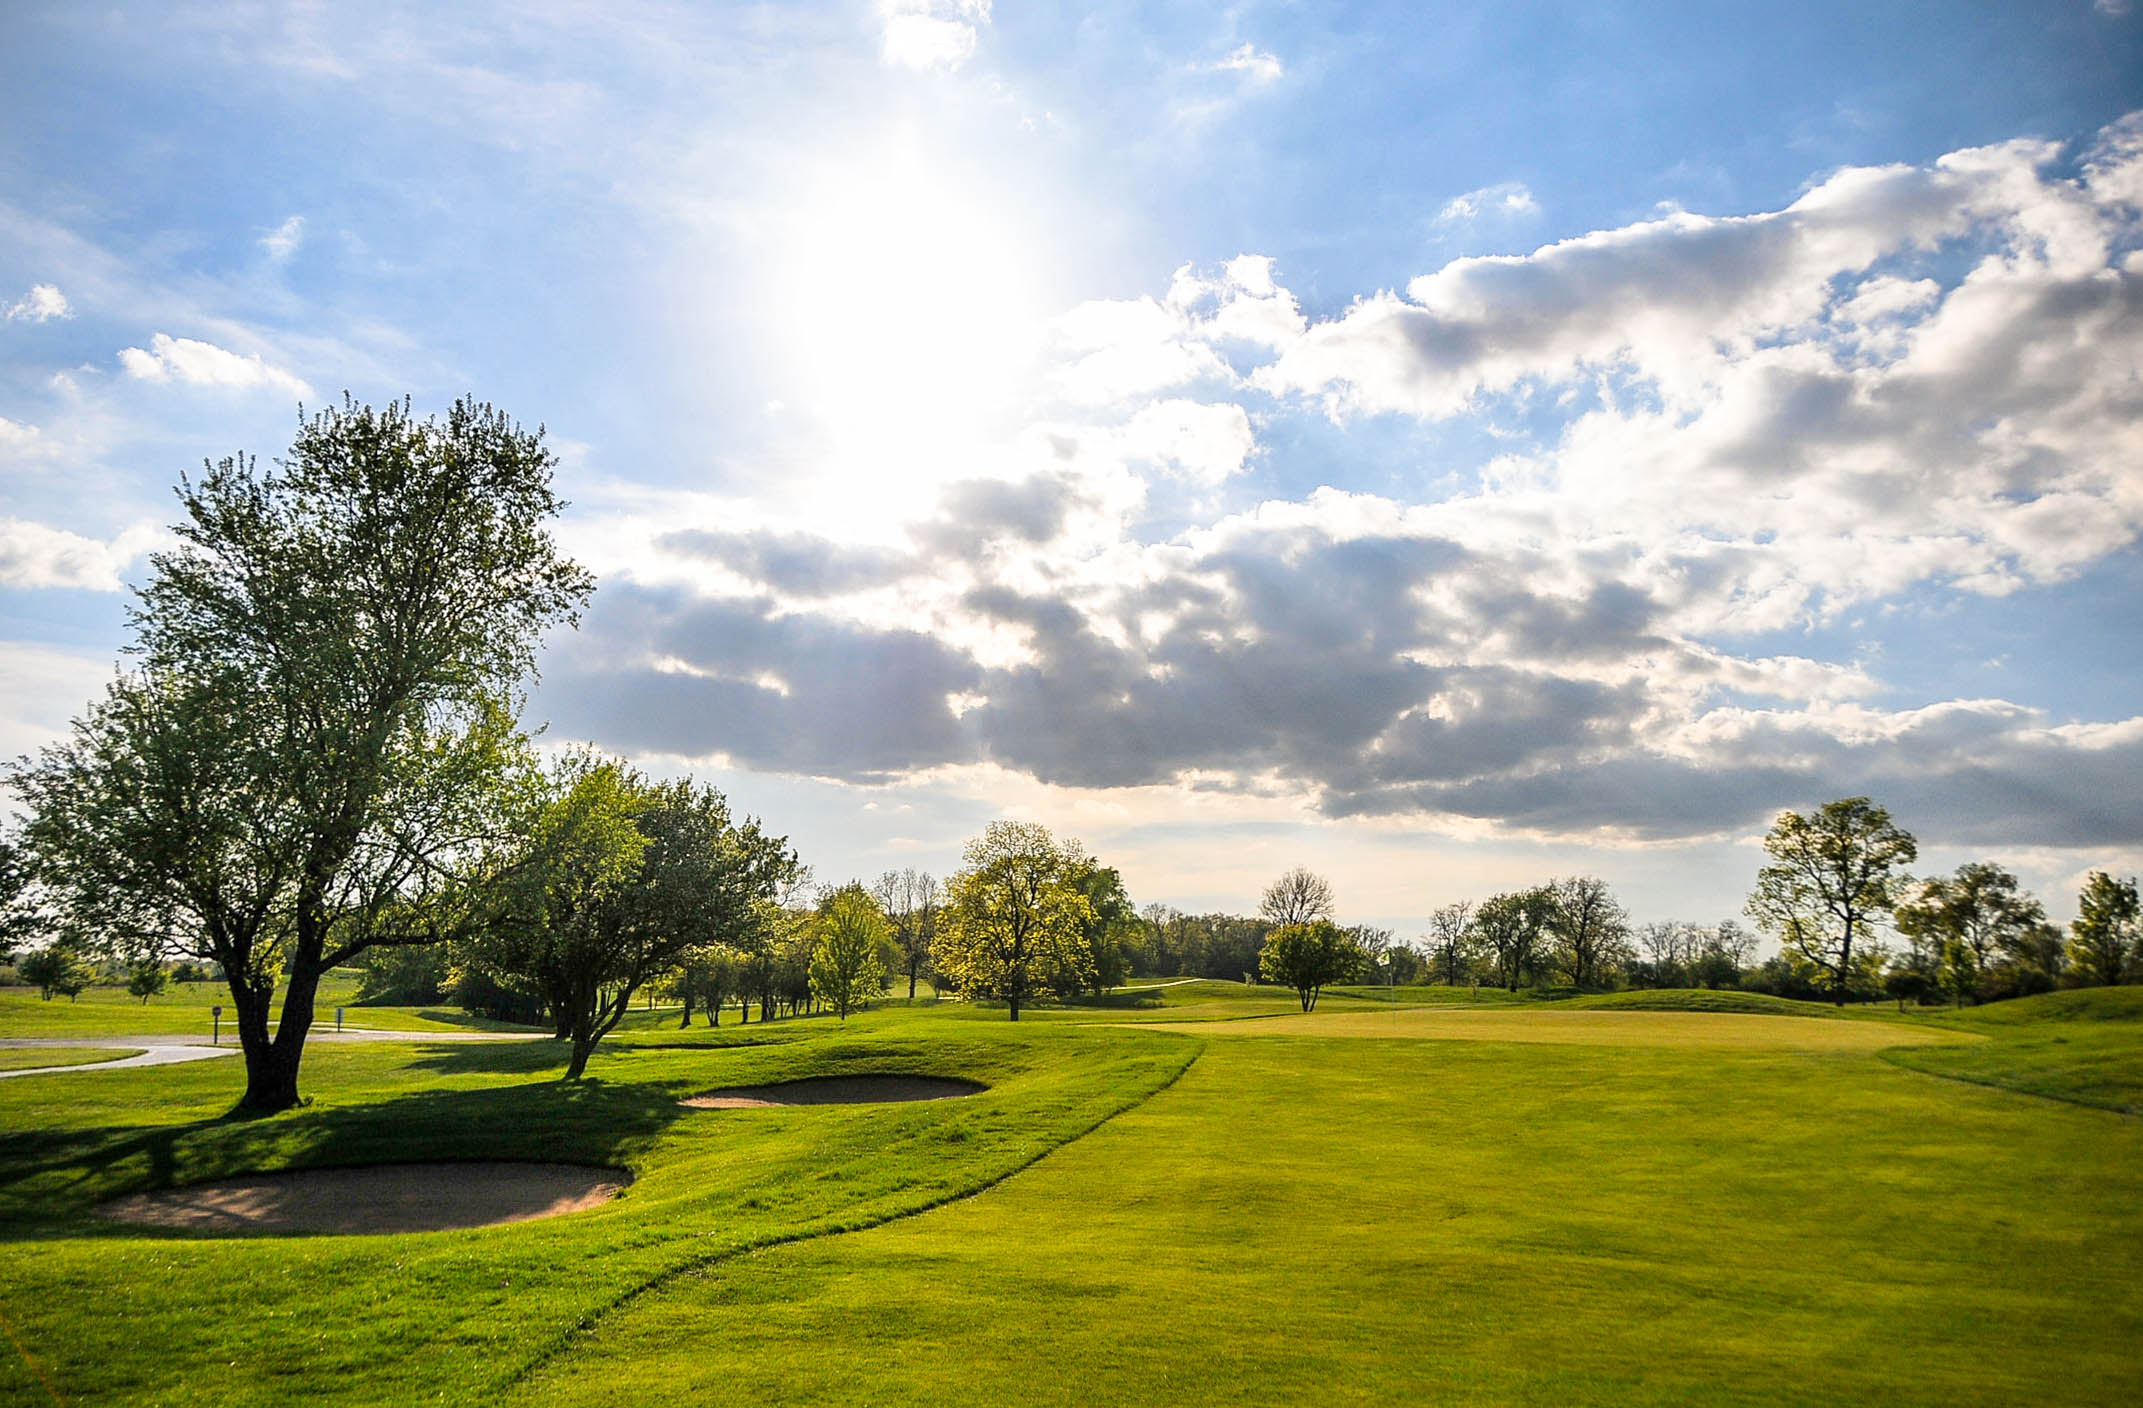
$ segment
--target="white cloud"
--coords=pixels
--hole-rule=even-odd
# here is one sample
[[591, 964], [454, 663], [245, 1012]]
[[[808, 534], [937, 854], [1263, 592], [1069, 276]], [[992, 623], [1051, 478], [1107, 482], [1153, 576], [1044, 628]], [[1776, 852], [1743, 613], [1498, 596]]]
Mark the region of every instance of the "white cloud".
[[1128, 455], [1161, 464], [1171, 472], [1198, 483], [1213, 486], [1240, 472], [1256, 441], [1245, 409], [1234, 403], [1209, 404], [1169, 398], [1144, 407], [1132, 419], [1124, 431], [1123, 444]]
[[133, 378], [158, 382], [176, 381], [196, 385], [239, 388], [273, 387], [307, 398], [313, 393], [307, 383], [290, 373], [266, 362], [257, 354], [238, 354], [202, 341], [159, 333], [153, 336], [148, 350], [128, 346], [117, 355], [124, 371]]
[[1284, 66], [1278, 57], [1245, 42], [1220, 59], [1206, 66], [1211, 71], [1240, 73], [1250, 80], [1261, 83], [1274, 81], [1284, 76]]
[[37, 440], [40, 433], [37, 427], [0, 417], [0, 450], [16, 453], [26, 452]]
[[41, 283], [32, 286], [25, 296], [4, 308], [4, 319], [10, 321], [27, 321], [40, 323], [56, 318], [68, 318], [73, 316], [73, 310], [67, 299], [57, 287], [51, 284]]
[[305, 237], [306, 223], [303, 215], [292, 215], [260, 239], [259, 243], [270, 259], [278, 263], [286, 261], [294, 255], [302, 245]]
[[1443, 206], [1436, 217], [1439, 222], [1452, 223], [1476, 220], [1485, 215], [1495, 217], [1513, 217], [1538, 213], [1539, 207], [1529, 189], [1520, 182], [1505, 182], [1470, 191], [1454, 198]]
[[32, 642], [0, 641], [0, 756], [16, 757], [53, 742], [66, 731], [70, 719], [79, 714], [113, 677], [113, 662], [109, 656], [89, 656]]
[[882, 61], [890, 66], [923, 69], [957, 69], [975, 53], [981, 28], [987, 27], [991, 18], [991, 0], [879, 0]]
[[136, 525], [106, 542], [36, 522], [11, 517], [0, 519], [0, 584], [16, 588], [69, 588], [111, 592], [123, 589], [122, 572], [131, 562], [162, 540], [162, 531], [149, 524]]

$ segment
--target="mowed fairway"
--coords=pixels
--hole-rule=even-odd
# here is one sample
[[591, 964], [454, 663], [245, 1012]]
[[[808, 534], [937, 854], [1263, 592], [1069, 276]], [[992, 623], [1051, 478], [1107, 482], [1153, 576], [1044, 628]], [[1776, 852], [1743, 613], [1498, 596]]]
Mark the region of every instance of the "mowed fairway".
[[[1587, 1044], [1286, 1036], [1293, 1018], [1198, 1028], [1205, 1050], [1183, 1078], [1135, 1110], [980, 1196], [869, 1231], [765, 1250], [673, 1281], [575, 1340], [530, 1386], [536, 1404], [637, 1403], [653, 1384], [686, 1401], [746, 1391], [756, 1403], [877, 1403], [2130, 1403], [2143, 1370], [2143, 1127], [2118, 1115], [1919, 1075], [1846, 1045]], [[1807, 1019], [1796, 1029], [1858, 1031], [1864, 1024]]]
[[[1057, 1009], [1017, 1026], [965, 1003], [688, 1033], [650, 1029], [604, 1046], [581, 1087], [560, 1086], [555, 1042], [326, 1044], [307, 1059], [314, 1106], [257, 1122], [224, 1119], [239, 1073], [224, 1063], [0, 1080], [0, 1314], [12, 1339], [0, 1364], [0, 1403], [1020, 1403], [2132, 1403], [2143, 1360], [2143, 1123], [2122, 1114], [2143, 1057], [2143, 1007], [2124, 993], [2041, 1000], [1916, 1021], [1707, 1011], [1410, 1009], [1364, 999], [1315, 1014], [1125, 1028], [1108, 1011]], [[628, 1168], [635, 1181], [613, 1204], [551, 1221], [451, 1232], [369, 1236], [197, 1237], [113, 1225], [91, 1210], [113, 1194], [266, 1170], [428, 1160], [553, 1160]], [[723, 1086], [867, 1073], [966, 1077], [990, 1088], [962, 1099], [886, 1105], [694, 1110], [680, 1099]]]
[[1973, 1036], [1903, 1025], [1762, 1014], [1599, 1010], [1406, 1008], [1394, 1010], [1318, 1011], [1224, 1022], [1147, 1024], [1152, 1028], [1216, 1037], [1301, 1037], [1456, 1040], [1507, 1043], [1761, 1051], [1873, 1051], [1901, 1045], [1978, 1040]]

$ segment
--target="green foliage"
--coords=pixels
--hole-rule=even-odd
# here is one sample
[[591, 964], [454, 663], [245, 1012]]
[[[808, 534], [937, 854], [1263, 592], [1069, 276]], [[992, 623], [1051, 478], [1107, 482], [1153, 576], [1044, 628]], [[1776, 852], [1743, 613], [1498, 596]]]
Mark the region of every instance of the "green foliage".
[[1810, 815], [1782, 812], [1763, 842], [1772, 862], [1760, 871], [1746, 911], [1762, 930], [1779, 938], [1783, 948], [1827, 977], [1835, 1002], [1844, 1003], [1872, 951], [1874, 938], [1897, 902], [1904, 879], [1903, 870], [1917, 855], [1914, 838], [1894, 825], [1888, 813], [1864, 796], [1829, 802]]
[[1094, 921], [1093, 907], [1072, 881], [1085, 852], [1074, 843], [1062, 843], [1038, 824], [996, 821], [964, 848], [962, 869], [950, 880], [936, 948], [936, 969], [957, 989], [969, 995], [1004, 999], [1015, 1022], [1023, 1004], [1046, 992], [1075, 993], [1092, 985], [1092, 956], [1085, 943], [1085, 927]]
[[825, 896], [817, 908], [814, 943], [811, 954], [809, 978], [812, 995], [831, 1006], [844, 1023], [853, 1008], [885, 990], [884, 950], [892, 944], [892, 929], [874, 898], [858, 883], [850, 883]]
[[1260, 972], [1263, 977], [1295, 989], [1303, 1012], [1315, 1010], [1321, 989], [1329, 985], [1351, 981], [1360, 976], [1368, 965], [1368, 957], [1354, 936], [1326, 919], [1282, 925], [1270, 934], [1259, 957]]
[[1495, 980], [1509, 991], [1516, 991], [1521, 981], [1538, 981], [1543, 965], [1543, 943], [1549, 917], [1553, 909], [1553, 893], [1544, 887], [1530, 890], [1498, 894], [1481, 903], [1472, 916], [1472, 932], [1493, 963]]
[[[458, 401], [443, 421], [414, 419], [405, 401], [380, 410], [346, 401], [302, 422], [289, 457], [267, 472], [245, 456], [226, 459], [181, 482], [177, 548], [156, 555], [132, 616], [141, 669], [116, 681], [62, 742], [17, 770], [37, 872], [70, 926], [134, 957], [157, 957], [168, 944], [223, 967], [250, 1076], [244, 1104], [269, 1111], [297, 1104], [299, 1064], [322, 976], [377, 944], [433, 943], [480, 931], [496, 914], [486, 884], [506, 799], [525, 757], [514, 694], [545, 628], [575, 618], [593, 579], [557, 552], [546, 524], [561, 508], [542, 441], [488, 406]], [[281, 1020], [269, 1033], [279, 983]]]
[[1598, 877], [1582, 876], [1559, 880], [1546, 887], [1544, 922], [1558, 962], [1571, 985], [1585, 990], [1613, 985], [1633, 955], [1627, 912], [1614, 898], [1606, 882]]
[[38, 988], [42, 999], [48, 1001], [55, 995], [64, 995], [72, 1001], [94, 981], [94, 971], [70, 945], [55, 943], [21, 957], [15, 965], [18, 978]]
[[1081, 922], [1081, 941], [1088, 955], [1088, 980], [1095, 997], [1123, 983], [1129, 974], [1129, 954], [1140, 927], [1137, 911], [1124, 888], [1118, 870], [1101, 866], [1095, 857], [1081, 856], [1070, 866], [1066, 881], [1087, 901], [1091, 916]]
[[[1916, 951], [1930, 955], [1941, 986], [1957, 1000], [1987, 998], [1996, 963], [2039, 965], [2059, 958], [2058, 948], [2049, 953], [2038, 937], [2046, 922], [2039, 901], [2021, 893], [2015, 876], [1991, 864], [1980, 862], [1960, 866], [1953, 877], [1925, 879], [1895, 910], [1895, 925]], [[2042, 974], [2049, 988], [2059, 968]], [[1928, 964], [1913, 965], [1924, 972]]]
[[148, 961], [135, 964], [130, 971], [126, 989], [129, 995], [138, 998], [145, 1006], [150, 998], [160, 995], [169, 985], [169, 977], [160, 962]]
[[2091, 872], [2079, 897], [2079, 915], [2072, 924], [2068, 950], [2078, 981], [2086, 985], [2117, 985], [2126, 981], [2132, 966], [2143, 959], [2143, 938], [2139, 938], [2139, 900], [2136, 880], [2119, 880], [2103, 872]]
[[909, 869], [885, 872], [871, 891], [891, 925], [892, 938], [899, 951], [899, 967], [908, 980], [908, 998], [914, 1000], [918, 983], [929, 967], [942, 896], [936, 879], [930, 873]]
[[446, 1001], [453, 986], [454, 972], [449, 949], [444, 945], [398, 945], [370, 949], [357, 961], [361, 974], [356, 1000], [358, 1005], [421, 1005]]

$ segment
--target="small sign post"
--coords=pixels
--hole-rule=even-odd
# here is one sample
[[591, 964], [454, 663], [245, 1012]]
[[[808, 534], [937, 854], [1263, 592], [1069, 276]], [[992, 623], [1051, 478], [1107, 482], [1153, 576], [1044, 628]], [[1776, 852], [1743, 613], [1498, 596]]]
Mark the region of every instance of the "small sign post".
[[336, 1030], [339, 1034], [342, 1030], [344, 1009], [338, 1005], [336, 1012]]
[[218, 1004], [212, 1006], [212, 1012], [214, 1019], [214, 1029], [212, 1037], [212, 1045], [220, 1045], [220, 1019], [223, 1008]]

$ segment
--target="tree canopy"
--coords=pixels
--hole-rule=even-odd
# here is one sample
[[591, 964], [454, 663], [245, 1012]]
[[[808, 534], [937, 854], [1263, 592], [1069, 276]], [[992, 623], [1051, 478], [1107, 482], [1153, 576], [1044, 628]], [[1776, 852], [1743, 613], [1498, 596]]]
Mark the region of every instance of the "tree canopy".
[[[348, 401], [303, 420], [288, 457], [269, 470], [240, 455], [181, 480], [178, 546], [156, 555], [130, 615], [137, 668], [117, 680], [62, 741], [16, 769], [37, 874], [67, 924], [140, 958], [173, 949], [217, 961], [226, 973], [247, 1066], [246, 1107], [270, 1110], [297, 1104], [299, 1065], [321, 976], [376, 944], [428, 943], [480, 930], [495, 914], [485, 889], [521, 750], [514, 694], [545, 628], [576, 619], [593, 579], [558, 552], [547, 525], [563, 506], [551, 488], [553, 458], [541, 440], [489, 406], [459, 400], [443, 420], [414, 418], [406, 401], [378, 409]], [[271, 1037], [271, 1009], [280, 982], [284, 1000]]]
[[1353, 935], [1324, 918], [1307, 922], [1281, 925], [1269, 935], [1259, 956], [1260, 973], [1267, 979], [1295, 988], [1304, 1012], [1313, 1011], [1323, 987], [1359, 977], [1369, 959]]
[[2079, 913], [2071, 928], [2069, 954], [2079, 980], [2089, 985], [2115, 985], [2123, 983], [2138, 955], [2139, 943], [2139, 900], [2136, 880], [2120, 880], [2104, 872], [2092, 872], [2079, 896]]
[[950, 880], [936, 948], [936, 968], [965, 994], [1005, 999], [1015, 1022], [1023, 1004], [1046, 992], [1077, 993], [1091, 984], [1092, 957], [1085, 945], [1085, 927], [1094, 919], [1093, 907], [1073, 882], [1073, 871], [1085, 856], [1077, 843], [1061, 842], [1039, 824], [996, 821], [964, 848], [962, 869]]
[[1894, 825], [1887, 811], [1864, 796], [1829, 802], [1807, 815], [1789, 811], [1780, 814], [1763, 843], [1773, 862], [1761, 869], [1746, 909], [1759, 928], [1779, 938], [1785, 950], [1829, 979], [1834, 1002], [1842, 1005], [1862, 969], [1856, 967], [1856, 944], [1862, 968], [1873, 954], [1872, 941], [1900, 896], [1904, 868], [1917, 857], [1915, 838]]
[[809, 975], [811, 990], [821, 1000], [832, 1006], [841, 1020], [864, 1001], [885, 991], [884, 951], [892, 942], [892, 928], [875, 899], [857, 882], [828, 893], [818, 904]]

